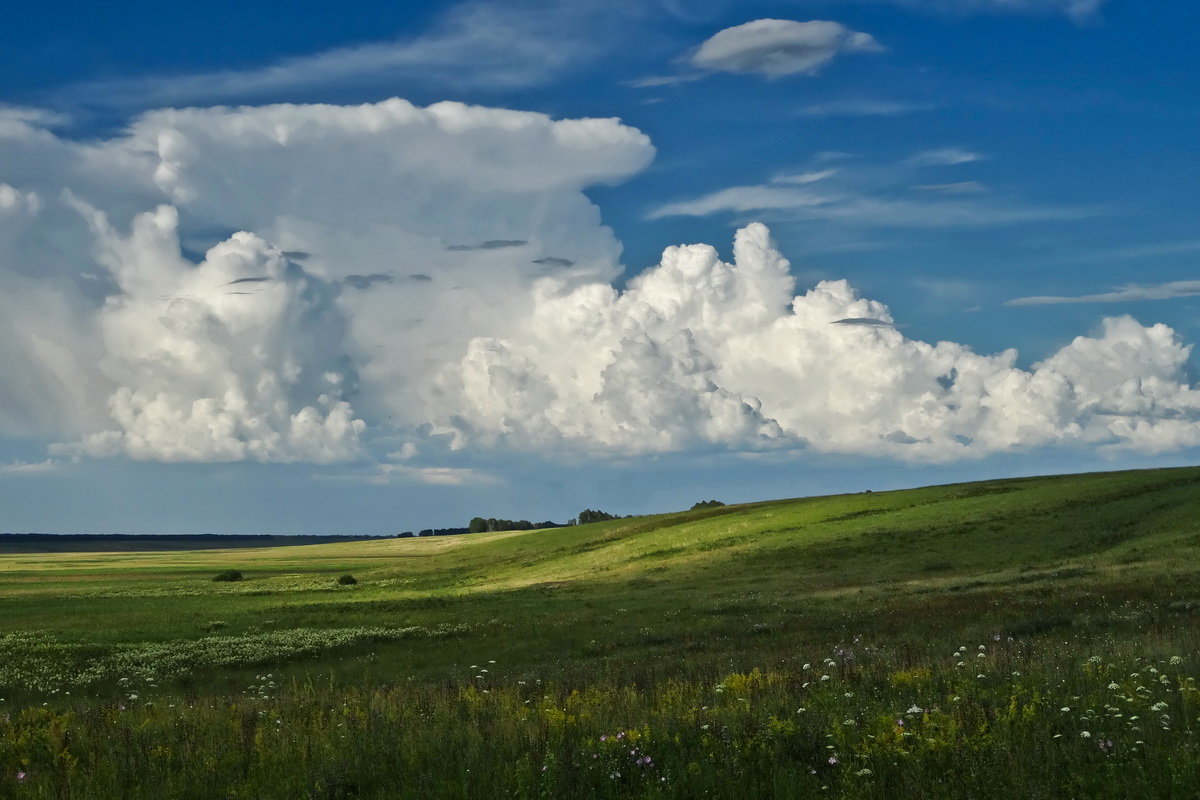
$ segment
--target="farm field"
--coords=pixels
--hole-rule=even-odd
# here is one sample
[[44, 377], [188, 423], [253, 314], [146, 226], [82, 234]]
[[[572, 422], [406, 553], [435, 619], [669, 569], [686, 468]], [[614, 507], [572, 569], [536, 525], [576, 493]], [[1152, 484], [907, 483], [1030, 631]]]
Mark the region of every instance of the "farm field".
[[[226, 550], [0, 554], [0, 798], [588, 798], [1185, 797], [1200, 787], [1200, 467], [1022, 479], [739, 505], [549, 530]], [[243, 581], [213, 582], [216, 573], [241, 570]]]

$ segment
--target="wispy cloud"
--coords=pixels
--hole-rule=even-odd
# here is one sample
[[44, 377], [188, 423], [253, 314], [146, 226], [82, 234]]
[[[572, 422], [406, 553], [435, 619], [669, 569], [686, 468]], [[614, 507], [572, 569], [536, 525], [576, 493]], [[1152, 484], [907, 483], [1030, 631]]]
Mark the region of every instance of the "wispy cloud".
[[931, 193], [958, 195], [983, 193], [987, 191], [986, 186], [979, 182], [975, 181], [960, 182], [940, 184], [927, 184], [915, 185], [911, 187], [912, 189]]
[[819, 117], [864, 117], [877, 116], [888, 117], [930, 111], [938, 108], [937, 104], [884, 100], [846, 99], [810, 105], [802, 110], [805, 115]]
[[1200, 252], [1200, 240], [1193, 239], [1142, 244], [1123, 247], [1108, 248], [1061, 259], [1059, 263], [1089, 263], [1099, 261], [1112, 261], [1135, 260], [1164, 257]]
[[894, 170], [873, 170], [869, 168], [845, 181], [836, 179], [839, 172], [833, 170], [778, 176], [766, 184], [727, 187], [695, 198], [666, 203], [651, 210], [646, 217], [654, 219], [676, 216], [703, 216], [725, 213], [775, 220], [823, 220], [863, 226], [923, 228], [988, 227], [1056, 220], [1082, 219], [1108, 213], [1104, 208], [1047, 206], [994, 197], [981, 197], [983, 185], [968, 182], [961, 184], [927, 185], [921, 194], [904, 196], [897, 193]]
[[559, 4], [537, 1], [517, 4], [478, 0], [451, 7], [423, 34], [333, 49], [289, 58], [253, 68], [222, 70], [185, 75], [108, 80], [67, 87], [56, 99], [69, 105], [146, 108], [238, 100], [259, 100], [298, 91], [386, 81], [391, 88], [409, 82], [425, 87], [478, 88], [509, 88], [541, 84], [568, 69], [605, 51], [609, 37], [618, 27], [613, 22], [625, 15], [625, 5], [607, 6], [590, 2]]
[[0, 464], [0, 474], [15, 475], [23, 475], [42, 474], [53, 471], [61, 465], [61, 462], [52, 459], [48, 459], [43, 461], [33, 463], [18, 461], [5, 464]]
[[1106, 0], [885, 0], [898, 5], [942, 12], [963, 14], [972, 13], [1015, 13], [1038, 14], [1063, 14], [1081, 23], [1095, 17]]
[[985, 160], [985, 155], [959, 147], [947, 147], [918, 152], [906, 160], [909, 165], [921, 167], [946, 166], [953, 166]]
[[368, 478], [368, 482], [377, 485], [387, 485], [395, 482], [412, 483], [440, 486], [456, 486], [494, 484], [499, 481], [494, 475], [471, 468], [431, 467], [416, 467], [399, 464], [380, 464], [378, 472]]
[[1017, 298], [1004, 302], [1010, 306], [1091, 303], [1130, 302], [1164, 300], [1180, 298], [1200, 295], [1200, 280], [1188, 280], [1154, 284], [1140, 285], [1134, 284], [1120, 287], [1110, 292], [1076, 296], [1034, 296]]
[[781, 174], [776, 176], [771, 179], [771, 183], [780, 184], [803, 185], [814, 183], [833, 177], [840, 172], [836, 169], [827, 169], [823, 170], [789, 174]]

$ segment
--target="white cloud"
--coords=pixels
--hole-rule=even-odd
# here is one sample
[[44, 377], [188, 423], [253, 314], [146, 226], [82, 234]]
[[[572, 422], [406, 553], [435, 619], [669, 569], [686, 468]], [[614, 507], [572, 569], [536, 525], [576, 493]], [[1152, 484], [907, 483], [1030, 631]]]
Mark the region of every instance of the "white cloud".
[[[766, 183], [725, 187], [700, 196], [668, 202], [648, 210], [647, 219], [683, 216], [734, 215], [737, 220], [783, 221], [814, 220], [846, 226], [886, 228], [937, 228], [1002, 226], [1058, 220], [1082, 219], [1110, 213], [1100, 207], [1059, 207], [1039, 205], [1001, 194], [988, 194], [985, 185], [972, 181], [938, 184], [912, 184], [913, 173], [927, 166], [963, 164], [985, 157], [959, 147], [924, 151], [892, 165], [842, 164], [838, 168], [777, 175]], [[816, 164], [826, 164], [835, 159], [824, 153], [812, 160]]]
[[1016, 13], [1039, 14], [1064, 14], [1079, 22], [1088, 20], [1095, 16], [1106, 0], [886, 0], [894, 3], [915, 8], [923, 8], [952, 13]]
[[830, 178], [838, 174], [838, 169], [825, 169], [827, 170], [812, 171], [800, 173], [788, 174], [781, 174], [776, 176], [771, 179], [771, 183], [778, 184], [803, 185], [814, 183]]
[[1121, 287], [1111, 292], [1073, 296], [1033, 296], [1017, 298], [1007, 301], [1004, 305], [1032, 305], [1125, 302], [1130, 302], [1173, 299], [1200, 295], [1200, 280], [1187, 280], [1145, 285], [1132, 285]]
[[914, 155], [907, 160], [908, 164], [920, 167], [945, 166], [954, 166], [983, 160], [987, 157], [979, 153], [956, 147], [943, 148], [924, 151]]
[[600, 452], [645, 453], [718, 446], [751, 449], [806, 446], [817, 451], [942, 460], [1052, 444], [1087, 444], [1155, 450], [1200, 441], [1200, 393], [1186, 384], [1183, 369], [1189, 352], [1164, 325], [1145, 328], [1128, 317], [1108, 320], [1100, 337], [1081, 337], [1030, 371], [1017, 368], [1015, 351], [984, 357], [950, 341], [933, 345], [904, 338], [884, 305], [859, 297], [845, 281], [827, 281], [796, 297], [787, 262], [773, 249], [764, 226], [754, 224], [737, 233], [734, 264], [721, 263], [711, 246], [668, 247], [661, 265], [635, 278], [623, 294], [596, 283], [569, 290], [550, 281], [535, 286], [536, 306], [504, 336], [474, 339], [465, 357], [442, 376], [447, 397], [458, 401], [445, 409], [444, 425], [457, 418], [461, 446], [566, 447]]
[[887, 117], [929, 111], [939, 108], [936, 104], [926, 103], [905, 102], [886, 100], [846, 99], [809, 105], [803, 110], [806, 115], [821, 117], [861, 117], [880, 116]]
[[[551, 270], [567, 281], [614, 278], [619, 247], [581, 188], [621, 179], [645, 165], [654, 152], [645, 136], [612, 120], [552, 120], [542, 115], [444, 103], [422, 109], [393, 100], [355, 107], [282, 105], [257, 108], [166, 110], [143, 115], [119, 138], [92, 144], [70, 143], [26, 124], [2, 143], [15, 156], [0, 172], [13, 197], [70, 195], [35, 213], [5, 214], [0, 223], [0, 278], [15, 290], [0, 296], [6, 311], [0, 356], [11, 377], [0, 390], [0, 425], [10, 432], [49, 431], [81, 437], [63, 451], [171, 460], [331, 461], [357, 457], [364, 418], [417, 426], [426, 421], [436, 369], [462, 354], [467, 341], [529, 308], [528, 282]], [[198, 264], [183, 257], [184, 248], [208, 253]], [[503, 239], [514, 247], [477, 247]]]
[[810, 191], [771, 185], [728, 187], [692, 200], [666, 204], [650, 212], [648, 219], [655, 219], [673, 216], [703, 216], [721, 212], [740, 212], [785, 209], [791, 210], [808, 209], [830, 204], [834, 198]]
[[[776, 219], [815, 220], [874, 227], [927, 228], [1001, 226], [1055, 220], [1081, 219], [1101, 213], [1098, 209], [1038, 206], [971, 199], [921, 198], [899, 198], [846, 187], [802, 189], [772, 184], [728, 187], [694, 199], [665, 204], [650, 211], [646, 218], [655, 219], [673, 216], [704, 216], [721, 213], [771, 215]], [[961, 191], [934, 193], [949, 195], [969, 195], [973, 193]]]
[[18, 461], [5, 464], [0, 464], [0, 473], [8, 475], [37, 475], [51, 472], [59, 468], [62, 464], [52, 459], [47, 459], [40, 462], [26, 462]]
[[771, 79], [796, 74], [815, 75], [838, 55], [850, 53], [878, 52], [884, 49], [870, 34], [854, 31], [836, 22], [818, 20], [806, 22], [774, 19], [760, 19], [720, 31], [701, 44], [688, 61], [695, 68], [708, 71], [759, 74]]
[[252, 99], [275, 99], [299, 91], [361, 85], [382, 85], [392, 92], [399, 86], [505, 89], [541, 84], [604, 53], [616, 35], [621, 34], [644, 12], [632, 3], [509, 1], [476, 0], [452, 5], [420, 34], [352, 45], [284, 59], [257, 67], [180, 75], [114, 79], [68, 87], [58, 99], [71, 103], [143, 108]]
[[966, 181], [964, 182], [959, 182], [939, 184], [929, 184], [915, 185], [911, 187], [916, 190], [941, 194], [959, 195], [968, 194], [977, 194], [987, 191], [987, 187], [982, 183], [975, 181]]
[[[55, 452], [76, 456], [122, 455], [153, 460], [382, 461], [373, 479], [452, 484], [490, 480], [469, 459], [489, 448], [600, 457], [706, 449], [798, 449], [941, 461], [1054, 444], [1164, 449], [1196, 442], [1200, 399], [1182, 374], [1188, 351], [1168, 328], [1112, 319], [1096, 337], [1082, 337], [1030, 370], [1017, 369], [1015, 352], [979, 356], [960, 344], [909, 340], [883, 304], [861, 297], [844, 281], [825, 281], [803, 293], [761, 224], [740, 231], [730, 265], [705, 244], [667, 248], [661, 264], [614, 290], [620, 247], [583, 190], [620, 180], [644, 168], [654, 153], [646, 136], [613, 120], [552, 120], [547, 116], [445, 103], [423, 108], [395, 100], [361, 106], [290, 106], [172, 110], [145, 114], [116, 138], [86, 144], [60, 139], [32, 119], [0, 131], [8, 158], [0, 164], [6, 210], [0, 219], [0, 431], [13, 436], [38, 431], [68, 442]], [[888, 224], [926, 224], [931, 207], [979, 221], [979, 207], [891, 202], [825, 189], [838, 176], [803, 175], [708, 203], [718, 208], [805, 210], [824, 219], [871, 216]], [[992, 222], [1019, 212], [991, 206]]]
[[501, 482], [494, 476], [473, 468], [450, 467], [413, 467], [401, 464], [383, 463], [376, 466], [377, 471], [367, 478], [367, 482], [376, 485], [390, 485], [396, 483], [417, 483], [436, 486], [493, 485]]

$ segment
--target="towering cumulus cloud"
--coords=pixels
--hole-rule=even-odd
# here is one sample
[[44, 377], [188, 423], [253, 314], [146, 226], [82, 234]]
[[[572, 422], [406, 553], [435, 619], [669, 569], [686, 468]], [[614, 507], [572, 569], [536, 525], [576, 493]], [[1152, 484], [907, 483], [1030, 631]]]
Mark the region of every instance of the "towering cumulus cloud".
[[1183, 377], [1189, 351], [1166, 327], [1110, 318], [1097, 337], [1077, 340], [1029, 370], [1018, 369], [1013, 351], [985, 357], [955, 343], [929, 344], [904, 338], [881, 303], [862, 298], [844, 281], [825, 282], [799, 295], [788, 265], [759, 224], [738, 232], [732, 265], [705, 244], [667, 248], [661, 262], [616, 291], [620, 247], [583, 190], [625, 179], [648, 164], [655, 151], [643, 134], [612, 119], [554, 120], [544, 115], [444, 103], [423, 108], [395, 99], [376, 104], [165, 110], [144, 114], [114, 139], [81, 143], [54, 134], [53, 120], [30, 111], [0, 110], [0, 356], [0, 434], [58, 441], [57, 451], [83, 457], [123, 456], [164, 461], [289, 461], [402, 460], [408, 475], [436, 466], [439, 451], [490, 448], [616, 455], [703, 449], [789, 448], [939, 460], [1062, 443], [1161, 450], [1200, 443], [1200, 395]]
[[984, 357], [950, 341], [933, 345], [907, 339], [893, 326], [886, 306], [859, 297], [845, 281], [827, 281], [796, 297], [786, 261], [772, 247], [766, 227], [755, 224], [737, 233], [734, 265], [721, 262], [713, 248], [703, 245], [668, 248], [660, 265], [635, 279], [622, 295], [600, 284], [569, 289], [549, 278], [534, 286], [535, 311], [504, 339], [475, 339], [457, 368], [448, 395], [461, 401], [455, 412], [479, 437], [524, 443], [563, 439], [580, 446], [625, 452], [665, 451], [716, 444], [743, 448], [806, 445], [820, 451], [941, 460], [1054, 443], [1104, 444], [1155, 450], [1200, 443], [1200, 393], [1182, 382], [1188, 351], [1164, 325], [1145, 328], [1128, 317], [1108, 319], [1099, 338], [1081, 337], [1029, 371], [1015, 367], [1015, 350]]

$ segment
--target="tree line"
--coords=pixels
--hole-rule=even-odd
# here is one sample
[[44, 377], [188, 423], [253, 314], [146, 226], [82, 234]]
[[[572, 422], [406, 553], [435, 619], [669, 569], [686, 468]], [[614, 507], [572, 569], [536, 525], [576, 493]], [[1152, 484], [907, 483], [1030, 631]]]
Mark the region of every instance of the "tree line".
[[[397, 534], [397, 538], [456, 535], [472, 533], [515, 531], [568, 527], [623, 518], [601, 510], [585, 509], [565, 523], [557, 523], [549, 520], [535, 523], [528, 520], [517, 520], [494, 518], [473, 517], [467, 527], [436, 528], [424, 529], [416, 533], [408, 531]], [[699, 501], [692, 506], [692, 510], [722, 506], [726, 504], [716, 500]]]

